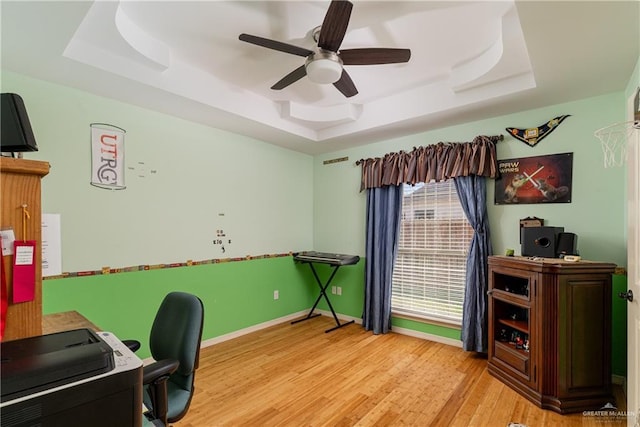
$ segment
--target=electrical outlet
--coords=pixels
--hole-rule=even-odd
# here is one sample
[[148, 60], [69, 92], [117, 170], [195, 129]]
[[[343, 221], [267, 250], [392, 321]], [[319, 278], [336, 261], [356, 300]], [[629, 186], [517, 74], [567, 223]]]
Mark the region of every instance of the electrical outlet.
[[336, 286], [332, 286], [331, 292], [332, 294], [336, 294], [337, 292]]
[[337, 295], [342, 295], [342, 288], [338, 286], [337, 289]]
[[279, 292], [278, 290], [274, 290], [273, 295], [274, 300], [278, 300], [279, 298]]

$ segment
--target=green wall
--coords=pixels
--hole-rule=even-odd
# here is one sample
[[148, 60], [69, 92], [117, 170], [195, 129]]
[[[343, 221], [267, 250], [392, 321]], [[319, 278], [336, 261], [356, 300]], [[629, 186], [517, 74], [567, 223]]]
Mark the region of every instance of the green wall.
[[[73, 310], [78, 311], [102, 329], [112, 332], [121, 339], [138, 339], [144, 344], [138, 354], [142, 357], [149, 357], [148, 336], [155, 313], [164, 295], [172, 291], [182, 291], [192, 293], [200, 297], [205, 308], [203, 340], [214, 338], [311, 308], [314, 288], [305, 271], [295, 267], [291, 256], [280, 257], [131, 272], [45, 280], [43, 287], [44, 314]], [[279, 290], [279, 299], [274, 300], [273, 291]]]
[[[514, 248], [519, 254], [519, 219], [531, 216], [543, 217], [546, 225], [565, 227], [565, 231], [577, 233], [578, 237], [578, 248], [584, 258], [626, 265], [626, 192], [626, 170], [622, 168], [604, 168], [602, 151], [594, 131], [607, 125], [624, 120], [626, 101], [623, 91], [584, 100], [532, 110], [403, 137], [314, 157], [314, 242], [316, 250], [363, 254], [365, 238], [365, 193], [360, 193], [360, 168], [354, 164], [357, 159], [382, 156], [387, 153], [403, 150], [408, 151], [415, 147], [445, 141], [470, 141], [477, 135], [505, 134], [505, 140], [497, 144], [498, 160], [570, 152], [574, 152], [572, 202], [564, 204], [493, 205], [494, 191], [493, 180], [487, 180], [488, 210], [494, 254], [501, 254], [508, 248]], [[564, 114], [572, 114], [557, 129], [533, 148], [506, 134], [505, 127], [531, 127], [540, 125], [555, 117]], [[323, 161], [347, 156], [349, 161], [324, 165]]]
[[[17, 92], [24, 98], [40, 151], [25, 154], [25, 158], [49, 161], [52, 170], [42, 181], [42, 212], [60, 214], [62, 233], [62, 271], [72, 273], [89, 271], [100, 273], [104, 267], [130, 270], [140, 266], [274, 255], [313, 248], [312, 157], [246, 137], [215, 129], [85, 92], [1, 70], [1, 92]], [[43, 308], [45, 313], [78, 310], [100, 327], [121, 337], [145, 339], [160, 301], [169, 290], [180, 289], [197, 293], [205, 303], [206, 321], [203, 339], [209, 339], [296, 313], [310, 307], [315, 291], [294, 266], [290, 257], [284, 257], [103, 275], [49, 279], [43, 282]], [[90, 123], [109, 123], [125, 129], [126, 190], [117, 191], [102, 190], [90, 185]], [[232, 243], [222, 247], [213, 243], [220, 229]], [[281, 299], [274, 301], [273, 290], [279, 290]]]
[[[578, 246], [584, 257], [626, 265], [625, 169], [603, 169], [601, 148], [593, 133], [596, 129], [624, 119], [626, 91], [411, 135], [313, 157], [275, 147], [266, 143], [9, 72], [2, 72], [2, 92], [18, 92], [24, 97], [40, 147], [39, 153], [28, 153], [27, 158], [47, 160], [53, 168], [43, 182], [43, 212], [62, 214], [63, 271], [99, 270], [103, 267], [122, 268], [140, 265], [263, 255], [308, 249], [364, 255], [364, 193], [359, 193], [360, 171], [355, 160], [442, 141], [468, 141], [477, 135], [505, 134], [505, 126], [533, 127], [563, 113], [572, 115], [553, 133], [533, 148], [507, 136], [498, 146], [498, 158], [522, 157], [567, 152], [574, 152], [573, 201], [566, 205], [493, 206], [493, 186], [488, 182], [489, 211], [494, 253], [503, 253], [506, 248], [518, 248], [518, 219], [528, 216], [544, 217], [548, 225], [559, 225], [579, 236]], [[289, 256], [175, 268], [44, 280], [44, 313], [77, 310], [102, 327], [123, 338], [145, 339], [160, 299], [170, 290], [185, 290], [201, 296], [207, 310], [203, 340], [210, 339], [309, 309], [319, 291], [307, 266], [294, 264]], [[91, 122], [108, 122], [127, 129], [126, 144], [128, 167], [127, 190], [114, 193], [90, 187], [89, 126]], [[331, 285], [342, 286], [342, 295], [330, 295], [336, 312], [360, 319], [363, 309], [364, 259], [356, 266], [342, 268]], [[394, 326], [455, 339], [459, 338], [459, 330], [394, 317]], [[210, 243], [220, 227], [234, 238], [226, 253]], [[135, 169], [142, 163], [155, 173], [140, 177]], [[322, 161], [347, 156], [349, 161], [324, 165]], [[320, 274], [324, 279], [331, 271], [322, 267]], [[279, 290], [280, 300], [273, 300], [273, 290]], [[329, 310], [323, 300], [318, 308]]]
[[[26, 158], [49, 161], [52, 170], [42, 181], [42, 212], [61, 214], [63, 271], [99, 270], [106, 266], [117, 268], [146, 264], [171, 263], [253, 255], [284, 253], [312, 248], [313, 208], [312, 181], [313, 157], [250, 138], [216, 129], [77, 90], [3, 71], [1, 77], [1, 91], [19, 93], [24, 99], [40, 151], [25, 154]], [[125, 190], [113, 191], [91, 187], [90, 123], [110, 123], [125, 129]], [[218, 230], [223, 230], [231, 244], [215, 245]]]
[[[365, 193], [359, 193], [361, 168], [354, 164], [358, 159], [382, 156], [387, 153], [445, 141], [470, 141], [477, 135], [505, 134], [505, 140], [497, 144], [498, 159], [503, 159], [569, 152], [574, 152], [572, 202], [567, 204], [531, 205], [494, 205], [493, 180], [487, 180], [487, 195], [493, 250], [495, 254], [502, 254], [508, 248], [514, 248], [519, 255], [519, 219], [531, 216], [543, 217], [547, 226], [564, 226], [565, 230], [578, 234], [578, 248], [583, 258], [616, 263], [626, 267], [626, 168], [604, 168], [602, 151], [599, 142], [594, 136], [594, 130], [624, 120], [626, 104], [626, 93], [620, 92], [582, 100], [436, 130], [316, 156], [314, 160], [314, 241], [316, 250], [364, 254], [365, 234]], [[531, 127], [540, 125], [552, 118], [564, 114], [572, 114], [557, 129], [534, 147], [530, 147], [506, 134], [505, 127]], [[613, 374], [626, 376], [626, 350], [620, 344], [627, 339], [618, 332], [625, 327], [626, 317], [614, 299], [614, 320]], [[459, 340], [460, 330], [429, 323], [393, 317], [392, 326]], [[362, 313], [362, 299], [337, 297], [344, 308], [343, 312]], [[324, 165], [324, 160], [347, 157], [348, 161]], [[364, 289], [364, 275], [353, 288]], [[616, 289], [626, 282], [623, 277], [616, 279]]]
[[[364, 300], [364, 277], [365, 259], [363, 258], [356, 266], [341, 267], [331, 283], [327, 292], [331, 292], [332, 286], [338, 286], [342, 288], [342, 295], [332, 294], [329, 295], [333, 308], [337, 313], [358, 319], [362, 319]], [[434, 335], [455, 340], [460, 340], [460, 333], [459, 329], [416, 321], [404, 318], [392, 317], [392, 327], [402, 328], [415, 331], [422, 334]], [[317, 271], [322, 283], [326, 283], [331, 273], [331, 268], [326, 266], [318, 266]], [[329, 307], [323, 298], [318, 305], [319, 309], [328, 311]], [[306, 266], [300, 266], [305, 271], [309, 268]], [[309, 276], [306, 281], [313, 281], [313, 278]]]
[[[327, 290], [332, 306], [337, 313], [356, 318], [361, 319], [363, 306], [364, 292], [364, 266], [365, 262], [362, 258], [356, 265], [340, 267]], [[332, 274], [333, 268], [325, 265], [317, 265], [315, 268], [322, 283], [325, 284]], [[297, 267], [302, 274], [306, 275], [309, 282], [313, 280], [314, 286], [314, 292], [319, 292], [319, 288], [312, 275], [308, 266], [303, 264]], [[322, 310], [330, 310], [327, 304], [322, 298], [317, 307]], [[333, 285], [342, 288], [342, 295], [331, 294]]]

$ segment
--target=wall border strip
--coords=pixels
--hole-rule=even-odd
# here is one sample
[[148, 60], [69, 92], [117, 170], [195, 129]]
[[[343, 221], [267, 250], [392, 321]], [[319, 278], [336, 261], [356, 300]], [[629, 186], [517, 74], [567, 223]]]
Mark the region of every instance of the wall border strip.
[[99, 270], [93, 270], [73, 272], [64, 272], [58, 275], [43, 277], [43, 280], [50, 280], [77, 277], [114, 274], [130, 272], [154, 270], [212, 264], [218, 264], [232, 262], [247, 261], [263, 259], [275, 258], [292, 256], [293, 252], [272, 254], [255, 255], [257, 256], [248, 255], [244, 257], [220, 258], [203, 260], [197, 261], [189, 260], [182, 262], [159, 264], [149, 264], [117, 268], [113, 268], [106, 266]]

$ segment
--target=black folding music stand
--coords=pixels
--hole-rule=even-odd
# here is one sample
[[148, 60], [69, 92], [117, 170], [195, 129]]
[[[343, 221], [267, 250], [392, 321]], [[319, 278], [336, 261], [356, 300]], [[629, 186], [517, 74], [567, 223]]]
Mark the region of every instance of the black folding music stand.
[[[306, 252], [294, 253], [294, 260], [298, 262], [305, 263], [309, 265], [317, 283], [320, 289], [320, 293], [311, 309], [306, 317], [290, 322], [293, 324], [307, 320], [322, 315], [319, 313], [313, 313], [323, 296], [330, 309], [336, 323], [336, 326], [326, 330], [326, 333], [355, 322], [353, 320], [341, 323], [337, 316], [326, 291], [337, 272], [339, 268], [344, 265], [351, 265], [356, 264], [359, 260], [358, 256], [343, 255], [314, 252]], [[322, 283], [314, 266], [314, 263], [328, 264], [332, 266], [333, 270], [329, 278], [324, 285]]]

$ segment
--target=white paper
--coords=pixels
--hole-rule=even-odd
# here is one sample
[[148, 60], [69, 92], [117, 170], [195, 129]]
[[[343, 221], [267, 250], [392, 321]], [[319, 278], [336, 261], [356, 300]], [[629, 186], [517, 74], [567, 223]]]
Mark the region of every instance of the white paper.
[[15, 265], [32, 265], [34, 258], [34, 246], [17, 246], [16, 250], [15, 259]]
[[61, 221], [60, 214], [50, 214], [42, 213], [42, 273], [43, 277], [54, 276], [62, 274], [61, 245]]
[[13, 255], [13, 251], [15, 236], [13, 229], [7, 229], [3, 230], [0, 230], [0, 234], [2, 238], [2, 256], [6, 256]]

